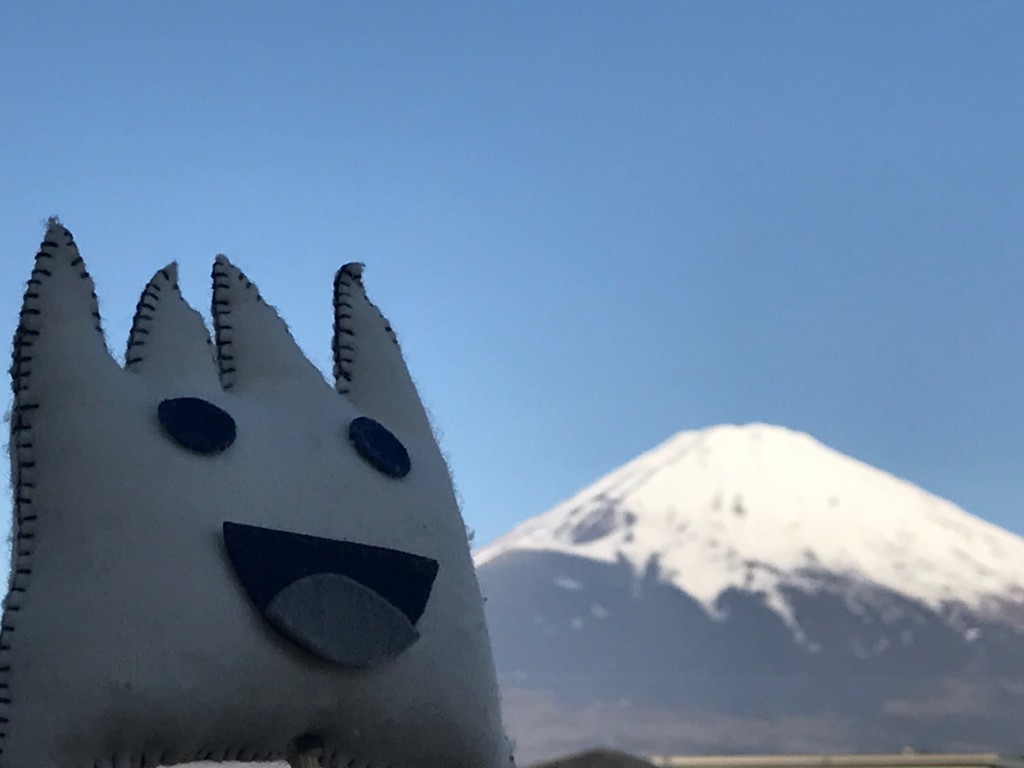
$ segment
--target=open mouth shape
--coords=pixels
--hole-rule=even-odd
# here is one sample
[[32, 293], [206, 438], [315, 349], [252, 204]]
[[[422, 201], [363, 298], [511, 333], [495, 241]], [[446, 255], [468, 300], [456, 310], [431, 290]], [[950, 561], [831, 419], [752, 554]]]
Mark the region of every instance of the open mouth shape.
[[439, 566], [437, 560], [392, 549], [277, 530], [231, 522], [223, 522], [223, 536], [228, 557], [245, 590], [262, 615], [276, 630], [307, 650], [328, 661], [345, 666], [366, 668], [398, 655], [415, 643], [420, 636], [415, 626], [425, 610]]

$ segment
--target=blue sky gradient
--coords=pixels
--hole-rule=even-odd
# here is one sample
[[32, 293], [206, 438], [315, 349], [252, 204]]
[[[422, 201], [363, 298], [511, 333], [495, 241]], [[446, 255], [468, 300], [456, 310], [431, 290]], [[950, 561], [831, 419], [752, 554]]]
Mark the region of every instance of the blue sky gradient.
[[95, 278], [111, 346], [122, 350], [138, 293], [156, 268], [177, 259], [187, 299], [205, 310], [213, 255], [223, 250], [258, 283], [315, 363], [329, 370], [330, 277], [344, 261], [365, 261], [367, 287], [395, 325], [451, 462], [467, 520], [482, 544], [681, 429], [760, 420], [804, 430], [844, 452], [900, 475], [1018, 533], [1024, 533], [1024, 306], [1024, 152], [1024, 6], [1011, 2], [801, 2], [207, 3], [185, 0], [172, 3], [7, 3], [0, 6], [0, 327], [12, 331], [45, 216], [58, 212], [75, 234]]

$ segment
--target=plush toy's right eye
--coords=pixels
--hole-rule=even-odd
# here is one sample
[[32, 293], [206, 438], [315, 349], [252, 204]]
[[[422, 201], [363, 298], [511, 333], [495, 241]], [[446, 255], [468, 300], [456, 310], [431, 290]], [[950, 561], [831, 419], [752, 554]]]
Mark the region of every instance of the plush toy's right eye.
[[410, 458], [406, 449], [399, 439], [380, 423], [367, 417], [356, 417], [349, 425], [349, 439], [362, 457], [380, 472], [394, 478], [406, 477], [411, 468]]
[[209, 402], [198, 398], [186, 397], [163, 400], [158, 407], [158, 418], [166, 434], [184, 448], [200, 454], [214, 454], [224, 451], [236, 440], [236, 427], [234, 419], [225, 411]]

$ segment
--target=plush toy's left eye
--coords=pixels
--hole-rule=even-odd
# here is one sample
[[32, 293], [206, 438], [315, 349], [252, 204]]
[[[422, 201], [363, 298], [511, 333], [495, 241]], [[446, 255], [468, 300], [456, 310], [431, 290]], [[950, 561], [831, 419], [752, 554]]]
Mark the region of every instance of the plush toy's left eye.
[[158, 418], [166, 433], [178, 444], [194, 452], [202, 454], [213, 454], [225, 451], [236, 439], [236, 427], [234, 419], [226, 411], [200, 398], [186, 397], [163, 400], [158, 407]]
[[408, 474], [411, 468], [410, 458], [406, 449], [397, 437], [377, 421], [366, 417], [356, 417], [349, 425], [349, 438], [362, 457], [382, 473], [397, 478], [401, 478]]

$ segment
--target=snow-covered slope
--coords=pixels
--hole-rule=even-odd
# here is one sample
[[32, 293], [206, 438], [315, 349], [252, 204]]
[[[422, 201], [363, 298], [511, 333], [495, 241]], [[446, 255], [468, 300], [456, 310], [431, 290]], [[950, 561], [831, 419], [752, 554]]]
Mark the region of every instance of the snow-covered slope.
[[1009, 603], [1024, 604], [1024, 539], [971, 515], [960, 508], [909, 483], [828, 448], [806, 434], [760, 423], [682, 432], [615, 471], [544, 514], [527, 521], [476, 553], [478, 567], [516, 550], [553, 551], [604, 562], [628, 561], [639, 573], [656, 561], [661, 576], [697, 600], [714, 617], [718, 597], [729, 588], [763, 593], [767, 604], [800, 636], [787, 595], [789, 587], [812, 593], [821, 587], [821, 573], [840, 575], [846, 584], [878, 585], [938, 609], [959, 602], [978, 616], [995, 615]]

